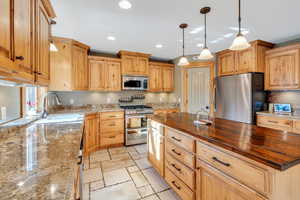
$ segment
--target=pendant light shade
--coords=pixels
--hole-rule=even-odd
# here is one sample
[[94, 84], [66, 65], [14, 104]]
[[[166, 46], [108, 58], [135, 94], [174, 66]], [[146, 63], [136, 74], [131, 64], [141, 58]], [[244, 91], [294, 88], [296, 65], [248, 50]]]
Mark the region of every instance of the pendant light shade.
[[189, 61], [188, 60], [185, 56], [185, 37], [184, 32], [185, 34], [185, 28], [189, 27], [188, 26], [187, 24], [181, 24], [179, 27], [182, 29], [183, 33], [183, 47], [182, 45], [183, 50], [183, 54], [178, 63], [179, 66], [184, 66], [189, 65]]
[[246, 49], [250, 47], [251, 46], [248, 42], [246, 38], [241, 32], [241, 0], [237, 0], [239, 1], [238, 10], [239, 8], [239, 16], [238, 20], [239, 26], [239, 31], [230, 48], [230, 50], [238, 51]]
[[201, 53], [200, 54], [199, 59], [204, 60], [212, 59], [213, 57], [213, 56], [207, 46], [207, 31], [206, 18], [206, 14], [210, 12], [211, 8], [209, 7], [203, 7], [205, 8], [201, 8], [200, 13], [204, 15], [204, 22], [205, 28], [204, 32], [205, 30], [204, 37], [204, 46]]

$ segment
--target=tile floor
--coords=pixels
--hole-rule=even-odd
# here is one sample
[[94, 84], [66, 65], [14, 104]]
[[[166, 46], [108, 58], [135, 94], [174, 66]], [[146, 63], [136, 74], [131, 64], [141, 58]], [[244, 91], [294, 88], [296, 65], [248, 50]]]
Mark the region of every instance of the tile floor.
[[147, 158], [147, 145], [137, 145], [137, 146], [113, 148], [99, 151], [94, 153], [88, 158], [84, 162], [83, 182], [84, 200], [101, 200], [105, 199], [110, 200], [181, 200], [152, 167]]

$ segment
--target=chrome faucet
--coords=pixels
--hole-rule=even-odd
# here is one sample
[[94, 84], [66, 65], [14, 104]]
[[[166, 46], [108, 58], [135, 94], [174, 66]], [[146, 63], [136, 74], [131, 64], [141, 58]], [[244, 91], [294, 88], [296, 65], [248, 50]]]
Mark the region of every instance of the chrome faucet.
[[52, 94], [54, 94], [56, 103], [56, 105], [60, 105], [62, 104], [60, 99], [56, 93], [48, 93], [44, 96], [43, 101], [43, 107], [42, 118], [46, 118], [48, 115], [48, 110], [47, 106], [48, 108], [48, 102], [47, 104], [48, 100], [48, 97]]
[[206, 113], [207, 114], [207, 118], [209, 118], [209, 113], [206, 108], [201, 108], [200, 110], [196, 112], [197, 116], [196, 118], [199, 122], [200, 118], [200, 116], [202, 113]]

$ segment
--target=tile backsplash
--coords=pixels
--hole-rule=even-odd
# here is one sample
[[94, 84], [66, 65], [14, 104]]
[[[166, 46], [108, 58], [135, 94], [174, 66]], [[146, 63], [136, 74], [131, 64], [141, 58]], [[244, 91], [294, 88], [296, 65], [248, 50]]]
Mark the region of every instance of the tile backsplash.
[[136, 100], [140, 102], [137, 103], [178, 103], [180, 100], [178, 96], [174, 93], [150, 93], [134, 91], [111, 92], [97, 92], [87, 91], [83, 91], [81, 92], [56, 92], [56, 93], [59, 97], [61, 100], [63, 105], [75, 105], [98, 104], [113, 104], [120, 103], [117, 101], [121, 98], [138, 94], [144, 94], [146, 99], [142, 100]]
[[269, 93], [268, 98], [268, 102], [271, 103], [286, 103], [291, 104], [293, 109], [300, 109], [300, 91], [273, 91]]

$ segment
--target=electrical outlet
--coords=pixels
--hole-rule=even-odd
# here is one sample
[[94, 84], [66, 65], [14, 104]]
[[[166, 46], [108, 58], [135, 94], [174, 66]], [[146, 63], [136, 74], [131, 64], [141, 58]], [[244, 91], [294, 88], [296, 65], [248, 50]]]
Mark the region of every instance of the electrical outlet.
[[6, 120], [7, 115], [7, 111], [5, 106], [1, 106], [1, 120]]

